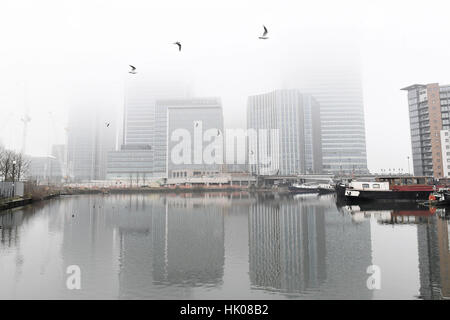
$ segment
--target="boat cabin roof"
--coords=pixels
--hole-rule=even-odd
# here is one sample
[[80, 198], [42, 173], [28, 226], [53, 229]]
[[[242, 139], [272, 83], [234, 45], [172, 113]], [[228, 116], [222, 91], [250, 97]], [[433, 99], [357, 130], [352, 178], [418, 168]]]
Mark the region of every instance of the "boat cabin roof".
[[433, 184], [434, 180], [434, 178], [429, 176], [378, 176], [377, 178], [376, 176], [376, 181], [388, 182], [391, 184], [400, 185], [421, 184]]

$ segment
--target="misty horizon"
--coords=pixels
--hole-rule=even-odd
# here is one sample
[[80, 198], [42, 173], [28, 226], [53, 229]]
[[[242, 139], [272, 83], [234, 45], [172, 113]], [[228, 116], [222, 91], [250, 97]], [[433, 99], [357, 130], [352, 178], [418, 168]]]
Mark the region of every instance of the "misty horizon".
[[[28, 107], [31, 120], [28, 125], [26, 153], [34, 156], [51, 154], [51, 145], [66, 143], [68, 109], [77, 103], [89, 108], [96, 104], [108, 105], [119, 123], [123, 112], [125, 88], [131, 76], [143, 81], [185, 82], [192, 90], [191, 97], [218, 97], [222, 100], [225, 128], [246, 128], [247, 97], [280, 89], [299, 89], [289, 85], [288, 72], [305, 65], [312, 69], [322, 70], [335, 66], [353, 64], [361, 74], [364, 108], [368, 167], [371, 172], [391, 168], [408, 170], [407, 156], [411, 156], [407, 98], [400, 88], [417, 83], [449, 83], [450, 79], [443, 76], [450, 68], [447, 57], [450, 47], [439, 40], [446, 34], [445, 10], [434, 10], [432, 5], [423, 8], [418, 1], [399, 1], [389, 6], [387, 1], [375, 4], [365, 1], [345, 1], [338, 4], [328, 1], [299, 4], [287, 0], [275, 6], [270, 2], [208, 4], [205, 0], [186, 3], [175, 1], [153, 4], [136, 1], [97, 1], [93, 2], [45, 1], [38, 4], [28, 1], [6, 1], [1, 12], [0, 26], [9, 33], [2, 33], [0, 72], [0, 141], [6, 148], [20, 150], [22, 145], [23, 115]], [[433, 50], [426, 50], [421, 42], [415, 41], [421, 35], [426, 36]], [[262, 25], [267, 26], [269, 39], [261, 41]], [[137, 67], [137, 75], [129, 75], [129, 63]], [[180, 41], [184, 46], [179, 53], [174, 41]], [[431, 1], [437, 5], [444, 1]]]

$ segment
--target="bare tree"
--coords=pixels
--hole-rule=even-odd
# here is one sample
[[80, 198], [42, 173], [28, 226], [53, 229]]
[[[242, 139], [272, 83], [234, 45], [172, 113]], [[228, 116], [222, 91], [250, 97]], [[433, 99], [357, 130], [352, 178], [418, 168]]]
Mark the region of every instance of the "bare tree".
[[26, 160], [24, 156], [20, 153], [17, 153], [13, 151], [2, 148], [0, 151], [0, 178], [4, 181], [19, 181], [24, 175], [28, 169], [29, 165], [29, 160]]
[[2, 171], [1, 173], [3, 181], [11, 181], [13, 177], [12, 178], [13, 166], [13, 161], [14, 155], [13, 151], [7, 150], [3, 150], [0, 161], [1, 161], [1, 165], [0, 166]]
[[28, 170], [30, 163], [30, 161], [23, 156], [24, 155], [20, 153], [16, 153], [14, 156], [14, 160], [16, 161], [16, 165], [15, 174], [14, 180], [19, 181], [25, 175]]

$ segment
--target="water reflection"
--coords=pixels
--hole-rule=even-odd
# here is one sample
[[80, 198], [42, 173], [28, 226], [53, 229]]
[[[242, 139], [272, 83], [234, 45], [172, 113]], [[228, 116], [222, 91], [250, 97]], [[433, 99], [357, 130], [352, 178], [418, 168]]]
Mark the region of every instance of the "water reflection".
[[389, 204], [373, 204], [372, 203], [349, 206], [344, 206], [339, 209], [346, 211], [352, 215], [354, 221], [360, 222], [369, 219], [375, 219], [379, 225], [416, 225], [417, 231], [418, 270], [420, 281], [420, 287], [417, 297], [423, 299], [450, 299], [450, 242], [449, 231], [450, 219], [449, 208], [430, 208], [422, 205], [409, 203]]
[[[344, 299], [409, 298], [438, 299], [450, 296], [450, 287], [448, 214], [442, 209], [434, 210], [414, 205], [375, 205], [345, 206], [337, 205], [333, 196], [289, 196], [240, 193], [158, 194], [73, 196], [45, 202], [0, 214], [0, 298], [88, 298], [124, 299], [147, 298], [151, 299], [244, 298], [313, 298]], [[366, 288], [367, 267], [378, 263], [383, 271], [383, 288], [379, 292]], [[79, 265], [82, 271], [82, 290], [68, 291], [65, 285], [67, 265]]]

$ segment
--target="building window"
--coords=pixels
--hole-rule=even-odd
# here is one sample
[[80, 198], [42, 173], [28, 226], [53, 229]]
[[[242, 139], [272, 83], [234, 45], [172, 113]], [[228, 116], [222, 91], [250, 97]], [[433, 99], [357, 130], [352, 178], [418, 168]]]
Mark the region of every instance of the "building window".
[[375, 189], [379, 189], [380, 188], [380, 184], [373, 184], [373, 188]]

